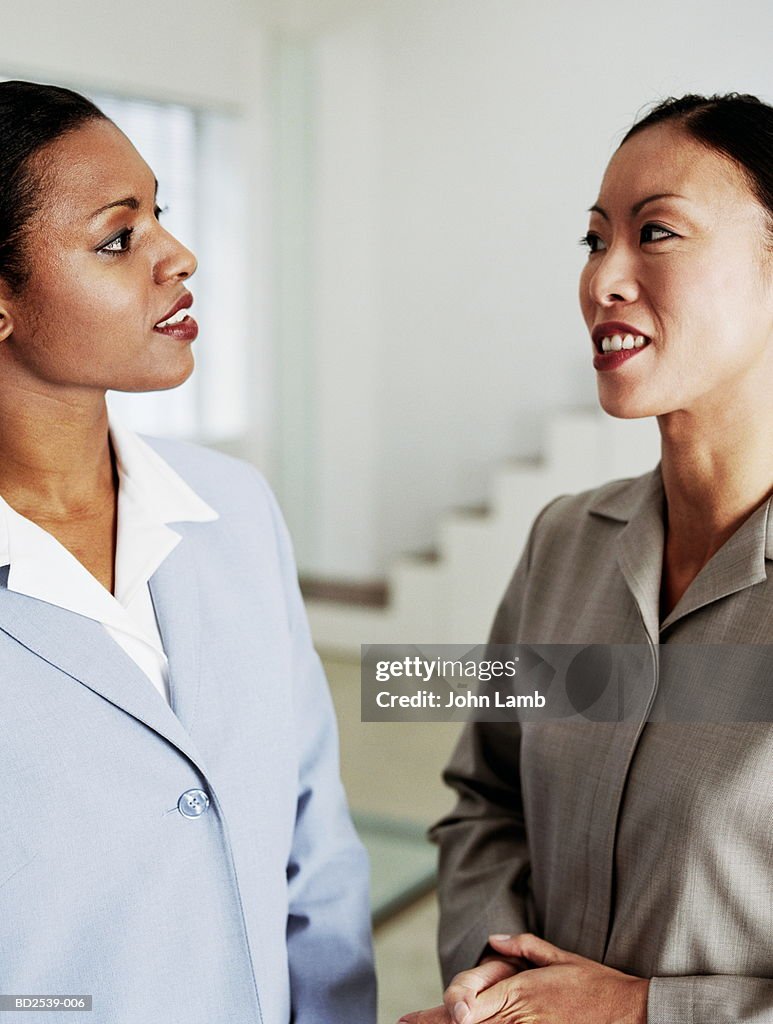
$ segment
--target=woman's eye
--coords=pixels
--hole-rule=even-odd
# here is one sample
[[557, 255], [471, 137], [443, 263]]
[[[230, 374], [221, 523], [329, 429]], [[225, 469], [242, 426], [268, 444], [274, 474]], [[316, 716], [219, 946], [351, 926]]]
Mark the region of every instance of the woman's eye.
[[590, 253], [595, 253], [601, 251], [606, 248], [600, 236], [592, 232], [589, 232], [580, 239], [580, 244], [586, 247]]
[[128, 251], [131, 236], [133, 232], [133, 228], [126, 228], [117, 235], [110, 239], [101, 246], [98, 251], [108, 253], [122, 253]]
[[647, 224], [641, 230], [641, 234], [640, 239], [642, 243], [655, 242], [665, 240], [669, 238], [676, 237], [674, 233], [656, 224]]

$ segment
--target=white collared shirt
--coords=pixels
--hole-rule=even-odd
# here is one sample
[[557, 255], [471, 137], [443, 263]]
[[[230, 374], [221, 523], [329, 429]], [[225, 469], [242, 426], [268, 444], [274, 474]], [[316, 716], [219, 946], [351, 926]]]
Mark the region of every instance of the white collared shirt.
[[56, 538], [32, 521], [18, 514], [0, 495], [0, 565], [10, 565], [7, 588], [101, 622], [112, 637], [147, 676], [168, 703], [168, 666], [147, 581], [182, 538], [166, 524], [173, 522], [215, 520], [219, 516], [146, 442], [119, 422], [112, 412], [108, 412], [109, 429], [115, 454], [119, 481], [114, 596]]

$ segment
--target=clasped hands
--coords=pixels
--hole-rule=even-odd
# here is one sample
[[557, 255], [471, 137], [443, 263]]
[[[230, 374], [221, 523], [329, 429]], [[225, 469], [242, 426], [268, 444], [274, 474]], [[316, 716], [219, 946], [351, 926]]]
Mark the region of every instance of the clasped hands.
[[404, 1015], [398, 1024], [567, 1024], [646, 1024], [649, 980], [629, 975], [557, 947], [531, 934], [516, 935], [491, 935], [488, 944], [499, 956], [486, 958], [477, 966], [455, 976], [444, 994], [444, 1005]]

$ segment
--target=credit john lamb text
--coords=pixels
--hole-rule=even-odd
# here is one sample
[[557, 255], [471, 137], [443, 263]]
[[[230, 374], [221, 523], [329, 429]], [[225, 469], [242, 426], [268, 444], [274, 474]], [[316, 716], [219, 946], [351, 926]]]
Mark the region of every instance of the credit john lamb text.
[[545, 697], [535, 689], [534, 694], [501, 694], [495, 691], [493, 695], [479, 694], [469, 691], [458, 693], [441, 694], [433, 691], [423, 689], [411, 694], [396, 694], [389, 691], [380, 691], [375, 698], [379, 708], [454, 708], [461, 709], [484, 708], [544, 708], [546, 702]]

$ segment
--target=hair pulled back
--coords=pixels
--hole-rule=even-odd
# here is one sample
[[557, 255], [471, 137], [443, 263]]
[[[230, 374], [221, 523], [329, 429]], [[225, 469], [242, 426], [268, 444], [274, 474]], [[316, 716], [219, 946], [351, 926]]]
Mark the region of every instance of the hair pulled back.
[[642, 119], [633, 125], [621, 142], [621, 147], [630, 138], [649, 127], [673, 121], [698, 143], [733, 160], [744, 172], [753, 195], [767, 211], [773, 240], [773, 107], [750, 94], [729, 93], [709, 96], [690, 94], [677, 98], [671, 97], [658, 104]]
[[22, 289], [28, 277], [23, 245], [25, 227], [38, 207], [43, 186], [41, 173], [34, 173], [33, 157], [46, 146], [92, 119], [107, 119], [100, 109], [80, 94], [64, 88], [21, 81], [0, 82], [0, 276], [14, 292]]

